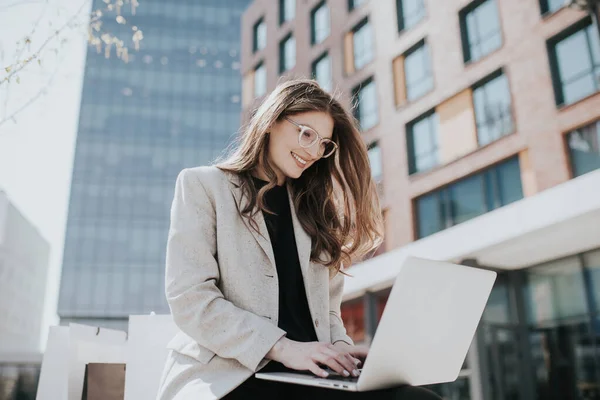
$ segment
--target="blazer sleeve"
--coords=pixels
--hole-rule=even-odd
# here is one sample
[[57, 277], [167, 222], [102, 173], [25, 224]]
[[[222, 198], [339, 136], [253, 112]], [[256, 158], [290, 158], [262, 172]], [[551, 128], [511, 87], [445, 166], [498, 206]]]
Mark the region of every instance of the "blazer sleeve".
[[216, 258], [216, 215], [214, 206], [196, 172], [185, 168], [177, 178], [171, 212], [171, 221], [167, 243], [165, 285], [166, 296], [175, 323], [183, 332], [203, 346], [224, 358], [233, 358], [249, 369], [255, 371], [264, 357], [285, 332], [262, 317], [242, 309], [225, 299], [217, 284], [220, 277], [219, 267]]
[[344, 275], [339, 272], [332, 272], [336, 274], [330, 279], [329, 286], [330, 295], [329, 314], [330, 326], [331, 342], [334, 343], [338, 341], [342, 341], [352, 345], [354, 344], [353, 340], [348, 336], [341, 317], [341, 301], [343, 293], [344, 283]]

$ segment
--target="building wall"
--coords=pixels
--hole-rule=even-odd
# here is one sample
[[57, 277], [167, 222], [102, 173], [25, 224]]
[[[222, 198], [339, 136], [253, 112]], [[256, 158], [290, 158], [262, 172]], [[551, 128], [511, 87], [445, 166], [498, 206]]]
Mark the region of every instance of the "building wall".
[[39, 347], [46, 291], [46, 282], [50, 249], [48, 243], [37, 230], [19, 211], [8, 199], [4, 193], [0, 192], [0, 352], [23, 353], [34, 353], [39, 351]]
[[[537, 211], [553, 209], [567, 216], [566, 210], [582, 208], [584, 201], [561, 204], [555, 190], [572, 186], [563, 184], [578, 175], [570, 167], [576, 156], [586, 160], [589, 171], [600, 166], [600, 81], [585, 97], [562, 106], [556, 96], [557, 69], [552, 62], [552, 42], [589, 19], [585, 12], [563, 7], [543, 13], [545, 3], [561, 6], [558, 1], [532, 0], [495, 0], [502, 44], [497, 49], [475, 61], [465, 62], [463, 12], [484, 2], [477, 0], [423, 0], [426, 16], [414, 26], [399, 32], [396, 0], [367, 0], [351, 11], [346, 0], [325, 0], [330, 10], [330, 35], [320, 44], [311, 46], [311, 10], [323, 0], [296, 0], [296, 18], [280, 25], [278, 7], [270, 0], [255, 0], [242, 17], [243, 121], [247, 121], [263, 97], [253, 98], [253, 71], [262, 61], [267, 67], [267, 94], [283, 79], [311, 76], [311, 63], [328, 50], [332, 61], [333, 93], [347, 108], [354, 104], [353, 89], [372, 77], [377, 90], [378, 124], [362, 132], [366, 145], [377, 142], [381, 150], [383, 177], [381, 182], [386, 228], [385, 250], [405, 248], [355, 267], [351, 286], [363, 288], [342, 304], [342, 316], [349, 335], [359, 342], [371, 342], [399, 264], [399, 252], [412, 248], [419, 256], [437, 258], [454, 244], [490, 241], [486, 231], [495, 227], [485, 221], [512, 213], [514, 236], [494, 248], [475, 249], [471, 261], [505, 260], [485, 267], [498, 269], [499, 277], [463, 367], [461, 379], [432, 388], [445, 397], [467, 399], [546, 398], [550, 392], [563, 399], [578, 391], [590, 396], [597, 395], [600, 360], [596, 301], [598, 260], [596, 212], [545, 228], [528, 235], [518, 229], [519, 212], [527, 213], [527, 201], [545, 202]], [[472, 222], [423, 240], [419, 240], [417, 199], [428, 194], [443, 192], [445, 211], [472, 205], [469, 200], [481, 194], [465, 191], [455, 197], [452, 193], [459, 184], [476, 179], [500, 181], [498, 165], [509, 159], [518, 160], [517, 176], [505, 181], [506, 194], [513, 194], [514, 207], [484, 217], [470, 216]], [[513, 129], [498, 139], [480, 147], [474, 88], [500, 70], [507, 78]], [[441, 162], [427, 171], [412, 173], [409, 163], [409, 124], [434, 109], [439, 117], [438, 151]], [[413, 101], [405, 101], [404, 56], [423, 40], [428, 45], [433, 89]], [[346, 46], [348, 34], [366, 17], [373, 28], [372, 46], [374, 54], [372, 61], [355, 72], [346, 65], [352, 50]], [[296, 37], [296, 66], [290, 70], [279, 74], [279, 42], [291, 33]], [[267, 40], [265, 49], [253, 52], [253, 27], [262, 17], [266, 22]], [[590, 31], [590, 48], [600, 61], [600, 42], [595, 25]], [[566, 139], [574, 131], [588, 138], [572, 150]], [[549, 240], [568, 236], [577, 238], [548, 249]], [[569, 56], [576, 60], [580, 49], [571, 43]], [[509, 203], [486, 205], [484, 213]], [[583, 177], [572, 184], [582, 185], [590, 180]], [[516, 271], [503, 271], [507, 264]], [[521, 197], [533, 197], [519, 203]], [[465, 262], [464, 257], [453, 261]]]
[[[571, 176], [563, 134], [600, 118], [600, 92], [568, 106], [556, 107], [547, 47], [547, 40], [586, 17], [584, 12], [565, 8], [542, 16], [539, 0], [496, 0], [501, 27], [502, 47], [478, 61], [464, 64], [459, 17], [460, 10], [473, 2], [469, 0], [425, 1], [426, 16], [415, 26], [398, 34], [396, 1], [366, 1], [359, 7], [349, 12], [347, 0], [328, 0], [331, 17], [331, 34], [322, 44], [310, 46], [310, 11], [320, 0], [296, 1], [296, 19], [279, 26], [277, 9], [270, 0], [255, 0], [242, 18], [242, 73], [248, 77], [259, 62], [264, 61], [267, 66], [267, 91], [272, 90], [280, 79], [311, 75], [311, 62], [328, 49], [332, 59], [333, 79], [336, 93], [346, 106], [350, 106], [352, 89], [370, 77], [375, 79], [379, 109], [379, 124], [363, 133], [366, 144], [378, 141], [382, 150], [384, 199], [386, 223], [386, 251], [417, 240], [414, 200], [418, 197], [515, 155], [519, 155], [523, 192], [526, 197], [569, 180]], [[407, 123], [454, 98], [500, 68], [508, 77], [515, 128], [513, 133], [482, 147], [475, 146], [467, 151], [459, 151], [457, 157], [428, 171], [410, 175], [408, 169], [406, 131]], [[397, 105], [395, 99], [394, 59], [403, 54], [421, 40], [425, 40], [429, 47], [434, 86], [433, 90], [413, 102]], [[366, 16], [374, 30], [373, 44], [375, 55], [372, 62], [350, 75], [344, 71], [344, 36]], [[296, 67], [279, 76], [279, 43], [291, 31], [296, 37]], [[252, 53], [252, 25], [263, 16], [267, 24], [268, 40], [265, 50]], [[456, 146], [457, 136], [466, 127], [460, 123], [445, 129], [450, 131], [446, 146]], [[244, 105], [243, 119], [247, 119], [261, 98]]]
[[[129, 64], [112, 57], [107, 59], [90, 47], [87, 56], [72, 181], [58, 312], [62, 323], [77, 321], [126, 329], [129, 314], [169, 313], [164, 293], [164, 263], [170, 211], [176, 177], [183, 168], [208, 164], [222, 153], [239, 128], [240, 102], [240, 16], [248, 4], [248, 0], [162, 1], [142, 1], [133, 16], [129, 6], [123, 7], [127, 26], [104, 20], [104, 28], [129, 38], [131, 26], [139, 26], [144, 36], [138, 52], [132, 50]], [[102, 9], [103, 0], [94, 0], [94, 6]]]

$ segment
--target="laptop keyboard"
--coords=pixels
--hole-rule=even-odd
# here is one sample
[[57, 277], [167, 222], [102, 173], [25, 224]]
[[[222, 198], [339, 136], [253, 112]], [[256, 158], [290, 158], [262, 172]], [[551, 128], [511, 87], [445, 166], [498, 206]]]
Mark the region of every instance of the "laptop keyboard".
[[[325, 369], [328, 374], [329, 374], [327, 378], [324, 379], [326, 379], [343, 380], [341, 381], [355, 382], [358, 380], [360, 375], [357, 377], [351, 375], [347, 377], [336, 372], [336, 371], [328, 369]], [[359, 369], [359, 372], [362, 372], [362, 369]]]

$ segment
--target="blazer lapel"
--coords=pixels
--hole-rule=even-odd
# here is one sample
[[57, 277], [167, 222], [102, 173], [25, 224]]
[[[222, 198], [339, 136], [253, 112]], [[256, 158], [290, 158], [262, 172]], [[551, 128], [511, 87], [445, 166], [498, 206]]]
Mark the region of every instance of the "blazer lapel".
[[[247, 227], [267, 256], [274, 269], [276, 265], [273, 250], [265, 220], [262, 212], [258, 212], [253, 218], [258, 226], [259, 232], [254, 229], [244, 217], [243, 221]], [[243, 195], [242, 191], [240, 188], [240, 179], [234, 174], [227, 173], [231, 186], [231, 191], [239, 211], [243, 209], [247, 203], [247, 199]]]

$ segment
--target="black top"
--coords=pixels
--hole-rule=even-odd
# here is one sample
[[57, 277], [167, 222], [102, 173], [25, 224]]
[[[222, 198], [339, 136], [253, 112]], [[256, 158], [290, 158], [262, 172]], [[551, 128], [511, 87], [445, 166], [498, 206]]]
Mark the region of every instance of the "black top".
[[[279, 306], [278, 327], [287, 332], [286, 337], [291, 340], [303, 342], [318, 341], [314, 328], [308, 304], [294, 233], [288, 193], [286, 185], [275, 187], [267, 192], [264, 198], [266, 207], [277, 215], [263, 213], [272, 245], [277, 271], [279, 286]], [[258, 190], [267, 183], [257, 178], [253, 178]]]

